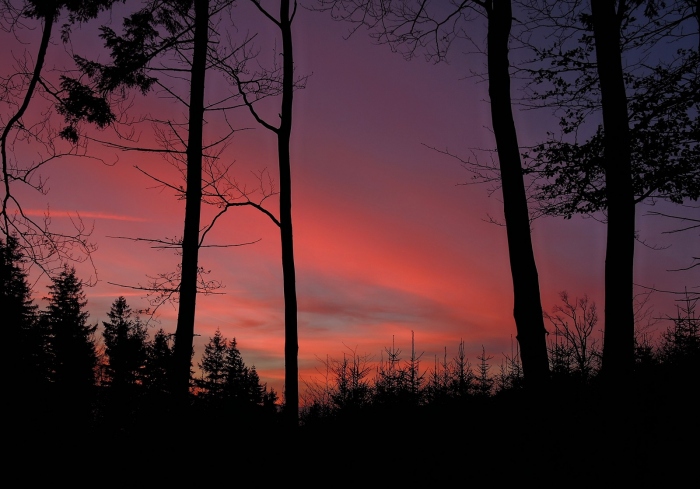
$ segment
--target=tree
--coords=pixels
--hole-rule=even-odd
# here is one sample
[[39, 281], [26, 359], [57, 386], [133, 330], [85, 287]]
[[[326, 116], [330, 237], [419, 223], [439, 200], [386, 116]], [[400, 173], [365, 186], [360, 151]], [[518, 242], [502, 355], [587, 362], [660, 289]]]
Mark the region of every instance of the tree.
[[278, 399], [274, 390], [267, 391], [267, 385], [261, 383], [255, 366], [247, 367], [237, 346], [236, 338], [232, 338], [226, 349], [225, 364], [224, 395], [229, 406], [238, 410], [248, 410], [260, 407], [270, 410]]
[[202, 379], [195, 383], [201, 391], [204, 398], [213, 403], [222, 403], [225, 395], [228, 373], [227, 357], [229, 350], [228, 342], [222, 335], [220, 329], [217, 328], [215, 335], [211, 337], [204, 350], [201, 362], [198, 364], [202, 372]]
[[471, 364], [466, 356], [464, 340], [460, 340], [457, 356], [453, 358], [453, 370], [450, 383], [450, 392], [452, 396], [459, 399], [463, 399], [472, 394], [475, 388], [475, 376]]
[[[537, 49], [537, 58], [544, 66], [530, 71], [536, 83], [547, 83], [547, 90], [536, 94], [537, 98], [563, 111], [561, 122], [563, 135], [536, 147], [534, 170], [550, 180], [539, 186], [538, 197], [545, 201], [544, 212], [569, 217], [574, 213], [591, 213], [604, 210], [608, 228], [605, 273], [605, 328], [602, 369], [607, 378], [617, 384], [632, 371], [634, 364], [633, 272], [635, 229], [635, 204], [647, 200], [666, 199], [680, 204], [685, 199], [697, 199], [700, 180], [700, 150], [697, 145], [698, 121], [696, 108], [698, 100], [698, 52], [688, 45], [688, 36], [697, 33], [697, 25], [689, 29], [687, 23], [698, 24], [697, 7], [686, 1], [660, 2], [605, 2], [591, 0], [590, 9], [578, 2], [529, 2], [536, 12], [535, 22], [543, 25], [554, 42]], [[593, 125], [593, 136], [587, 136], [591, 132], [587, 125]]]
[[97, 326], [88, 324], [89, 313], [85, 309], [87, 304], [82, 282], [76, 277], [74, 268], [65, 265], [63, 270], [58, 276], [53, 278], [49, 290], [47, 309], [42, 314], [41, 319], [44, 323], [48, 334], [48, 343], [51, 365], [50, 377], [62, 394], [80, 401], [92, 395], [95, 384], [95, 369], [97, 365], [97, 356], [94, 336]]
[[700, 358], [700, 320], [695, 310], [699, 299], [687, 293], [678, 306], [675, 318], [670, 316], [666, 318], [671, 321], [672, 325], [662, 333], [659, 351], [661, 360], [666, 364], [674, 367], [678, 373], [686, 375], [690, 378], [693, 371], [698, 372], [697, 362]]
[[[161, 148], [139, 147], [132, 140], [128, 144], [105, 142], [112, 148], [160, 153], [184, 177], [185, 185], [173, 183], [137, 168], [164, 188], [172, 190], [185, 202], [185, 216], [182, 237], [169, 239], [125, 238], [152, 243], [153, 247], [175, 249], [181, 258], [176, 270], [149, 277], [153, 281], [146, 287], [134, 287], [154, 294], [153, 303], [159, 305], [169, 300], [177, 300], [178, 314], [171, 377], [173, 383], [172, 392], [184, 407], [188, 398], [197, 293], [209, 293], [221, 286], [218, 282], [204, 279], [206, 272], [200, 265], [200, 249], [209, 246], [221, 248], [242, 244], [204, 245], [205, 237], [230, 207], [252, 205], [279, 222], [261, 206], [262, 201], [275, 194], [273, 189], [263, 188], [264, 171], [259, 174], [261, 202], [251, 200], [252, 193], [241, 187], [228, 173], [232, 163], [223, 163], [223, 155], [235, 130], [227, 113], [242, 105], [252, 106], [252, 102], [236, 103], [242, 94], [227, 94], [218, 100], [206, 100], [205, 79], [217, 72], [230, 79], [232, 74], [243, 73], [245, 63], [254, 56], [249, 47], [251, 40], [248, 36], [237, 46], [220, 26], [226, 10], [233, 5], [234, 0], [168, 0], [164, 2], [152, 0], [123, 21], [123, 31], [120, 35], [104, 25], [101, 35], [111, 53], [111, 63], [103, 64], [76, 56], [76, 61], [89, 81], [71, 79], [70, 84], [80, 88], [75, 92], [89, 94], [84, 98], [73, 98], [67, 117], [75, 129], [94, 105], [93, 100], [104, 101], [112, 111], [130, 90], [137, 89], [144, 95], [155, 89], [187, 108], [186, 121], [168, 120], [146, 116], [140, 122], [152, 123]], [[276, 83], [274, 78], [251, 81], [259, 87], [248, 91], [259, 99], [277, 93], [263, 88]], [[201, 223], [202, 203], [216, 206], [218, 211], [207, 225]], [[210, 132], [222, 128], [211, 140], [205, 140], [203, 129], [206, 122]], [[189, 75], [183, 84], [183, 72]]]
[[7, 344], [11, 345], [8, 365], [12, 365], [17, 374], [11, 376], [12, 392], [21, 391], [28, 392], [39, 389], [47, 380], [44, 339], [38, 324], [37, 307], [33, 301], [26, 271], [23, 267], [26, 261], [19, 248], [17, 240], [12, 237], [6, 242], [0, 238], [0, 311], [2, 311]]
[[110, 322], [103, 322], [104, 329], [103, 334], [105, 350], [108, 360], [106, 367], [109, 385], [115, 390], [124, 391], [143, 383], [143, 370], [145, 366], [147, 357], [147, 331], [145, 326], [138, 317], [132, 318], [133, 312], [122, 295], [114, 301], [108, 314]]
[[454, 40], [465, 35], [475, 12], [485, 17], [487, 25], [487, 45], [486, 52], [491, 115], [497, 149], [514, 298], [514, 315], [525, 381], [534, 386], [543, 386], [548, 382], [549, 374], [545, 333], [540, 296], [539, 282], [530, 233], [530, 221], [517, 136], [512, 110], [510, 79], [509, 45], [513, 16], [511, 1], [484, 1], [476, 0], [451, 3], [448, 9], [439, 3], [423, 0], [386, 2], [382, 0], [319, 0], [319, 10], [328, 10], [335, 19], [347, 21], [354, 24], [353, 32], [363, 26], [368, 28], [377, 42], [388, 45], [394, 50], [400, 50], [406, 59], [410, 59], [423, 50], [427, 59], [437, 62], [444, 61]]
[[371, 389], [369, 381], [367, 378], [371, 369], [367, 364], [368, 360], [368, 356], [361, 356], [352, 350], [352, 357], [350, 361], [345, 353], [342, 360], [329, 360], [329, 367], [333, 377], [333, 385], [330, 397], [334, 405], [335, 409], [352, 413], [360, 409], [369, 405], [371, 401]]
[[171, 337], [161, 328], [155, 334], [153, 340], [147, 344], [147, 354], [144, 371], [144, 382], [147, 392], [152, 395], [167, 395], [170, 391], [170, 385], [168, 379], [168, 375], [172, 368], [173, 349], [170, 341]]
[[234, 337], [226, 347], [225, 366], [225, 385], [224, 387], [227, 398], [235, 405], [241, 405], [247, 402], [250, 398], [249, 376], [250, 372], [244, 362], [241, 354], [237, 346], [237, 342]]
[[[150, 1], [142, 8], [123, 20], [123, 34], [119, 35], [108, 27], [102, 27], [101, 36], [111, 53], [111, 64], [105, 65], [76, 56], [77, 63], [90, 80], [88, 85], [72, 78], [70, 84], [80, 87], [80, 93], [89, 93], [86, 104], [79, 98], [73, 98], [67, 117], [77, 125], [93, 105], [93, 100], [107, 101], [110, 112], [116, 104], [110, 98], [124, 94], [130, 89], [138, 89], [144, 95], [155, 87], [187, 107], [187, 118], [185, 123], [148, 118], [149, 122], [164, 127], [155, 131], [164, 148], [137, 148], [143, 151], [160, 153], [167, 157], [185, 178], [185, 186], [172, 184], [146, 173], [166, 188], [174, 190], [185, 202], [185, 214], [182, 238], [169, 240], [134, 238], [153, 243], [157, 246], [177, 249], [181, 257], [177, 271], [160, 274], [146, 290], [159, 294], [157, 302], [177, 297], [178, 316], [170, 378], [173, 383], [171, 391], [183, 408], [188, 404], [197, 292], [210, 290], [215, 284], [203, 280], [204, 271], [199, 264], [199, 254], [204, 238], [220, 214], [202, 230], [201, 213], [203, 198], [210, 197], [220, 206], [224, 197], [216, 185], [216, 179], [223, 179], [223, 175], [216, 172], [209, 161], [209, 174], [205, 173], [206, 160], [216, 160], [221, 156], [214, 150], [225, 143], [234, 130], [223, 117], [227, 133], [209, 145], [204, 142], [203, 128], [205, 121], [205, 80], [207, 71], [215, 62], [208, 63], [208, 58], [216, 59], [215, 50], [219, 43], [219, 34], [212, 19], [232, 4], [232, 0], [171, 0], [166, 2]], [[178, 93], [182, 88], [180, 81], [183, 71], [189, 74], [186, 84], [187, 94]], [[225, 111], [218, 102], [207, 106], [214, 111]], [[136, 149], [120, 144], [110, 145], [122, 149]], [[205, 194], [203, 187], [208, 187], [210, 193]]]
[[434, 367], [430, 373], [426, 387], [426, 396], [429, 403], [439, 404], [448, 400], [450, 377], [451, 364], [448, 364], [447, 357], [446, 346], [442, 362], [438, 361], [437, 354], [434, 359]]
[[257, 407], [262, 407], [270, 402], [275, 403], [276, 395], [272, 390], [269, 394], [265, 385], [261, 384], [255, 367], [247, 367], [237, 346], [237, 342], [234, 337], [230, 342], [222, 335], [218, 328], [214, 336], [210, 338], [206, 346], [199, 366], [202, 371], [202, 379], [197, 382], [202, 398], [212, 407], [220, 409], [227, 408], [239, 411], [249, 411]]
[[[381, 404], [395, 404], [400, 395], [404, 389], [406, 382], [406, 371], [401, 366], [401, 350], [395, 347], [394, 338], [392, 335], [392, 348], [385, 348], [379, 363], [374, 384], [374, 402]], [[387, 356], [386, 362], [384, 359], [384, 352]]]
[[[251, 0], [257, 9], [278, 28], [282, 41], [282, 57], [281, 78], [279, 68], [275, 67], [270, 72], [256, 73], [249, 79], [243, 78], [246, 72], [245, 63], [236, 66], [229, 74], [237, 86], [245, 104], [258, 123], [275, 134], [277, 138], [279, 177], [279, 219], [258, 205], [254, 206], [264, 212], [279, 227], [282, 253], [283, 286], [285, 318], [285, 372], [284, 413], [286, 424], [292, 430], [298, 426], [299, 414], [298, 345], [298, 324], [292, 217], [292, 192], [290, 147], [292, 124], [294, 90], [303, 86], [305, 78], [295, 79], [292, 36], [292, 23], [297, 11], [297, 4], [294, 0], [292, 8], [289, 0], [280, 0], [279, 18], [262, 6], [260, 0]], [[281, 100], [278, 126], [265, 120], [254, 107], [254, 103], [260, 95], [266, 96], [281, 94]], [[236, 205], [252, 204], [248, 202]], [[261, 85], [265, 88], [260, 92]]]
[[558, 305], [554, 307], [553, 314], [544, 313], [546, 317], [554, 327], [554, 343], [552, 350], [553, 371], [567, 374], [574, 373], [584, 382], [588, 381], [598, 370], [600, 358], [600, 353], [597, 343], [597, 339], [593, 337], [598, 320], [596, 302], [590, 302], [585, 294], [583, 298], [570, 301], [567, 291], [561, 291], [560, 296], [563, 306]]
[[523, 380], [522, 367], [517, 350], [515, 352], [511, 347], [511, 355], [504, 354], [504, 357], [499, 368], [499, 372], [496, 378], [496, 390], [498, 394], [518, 390], [523, 387]]
[[411, 355], [405, 366], [406, 376], [406, 388], [409, 400], [414, 405], [418, 405], [422, 402], [425, 379], [425, 372], [421, 373], [420, 370], [420, 359], [423, 354], [416, 354], [414, 336], [414, 331], [412, 331], [411, 351]]
[[[0, 206], [0, 232], [6, 241], [12, 236], [17, 240], [19, 248], [26, 258], [38, 266], [42, 272], [52, 275], [61, 272], [61, 263], [67, 260], [85, 261], [96, 248], [89, 240], [91, 232], [78, 217], [72, 220], [74, 228], [72, 232], [58, 231], [51, 229], [48, 209], [42, 220], [34, 217], [24, 209], [19, 197], [26, 188], [45, 194], [48, 190], [38, 173], [42, 166], [56, 159], [68, 156], [86, 156], [85, 148], [79, 145], [76, 138], [67, 137], [69, 132], [56, 132], [53, 128], [51, 106], [29, 111], [30, 104], [37, 98], [51, 100], [59, 113], [64, 110], [65, 91], [56, 89], [53, 81], [44, 77], [45, 65], [56, 23], [66, 15], [61, 31], [61, 37], [64, 43], [70, 40], [71, 26], [89, 21], [111, 7], [115, 0], [92, 0], [84, 1], [62, 0], [5, 0], [0, 6], [0, 28], [16, 36], [23, 30], [35, 29], [40, 25], [41, 37], [34, 57], [26, 53], [16, 58], [15, 73], [4, 74], [0, 77], [1, 103], [3, 107], [0, 131], [0, 153], [2, 161], [2, 202]], [[85, 117], [102, 127], [110, 122], [109, 115], [99, 106]], [[22, 154], [21, 143], [27, 141], [39, 156]], [[65, 144], [60, 141], [60, 137], [66, 140]]]
[[475, 376], [475, 394], [482, 397], [487, 397], [491, 395], [495, 382], [493, 378], [488, 375], [491, 368], [488, 362], [492, 359], [492, 356], [486, 356], [485, 349], [482, 345], [482, 354], [476, 357], [479, 363], [477, 367], [477, 372]]

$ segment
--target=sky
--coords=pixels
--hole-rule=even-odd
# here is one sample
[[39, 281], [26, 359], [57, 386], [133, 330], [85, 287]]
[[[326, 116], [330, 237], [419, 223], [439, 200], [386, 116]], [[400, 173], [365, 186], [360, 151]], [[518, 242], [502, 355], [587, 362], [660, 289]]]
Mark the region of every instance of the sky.
[[[469, 74], [484, 71], [484, 58], [463, 53], [457, 43], [446, 63], [434, 64], [419, 58], [408, 62], [361, 31], [347, 39], [348, 27], [322, 13], [299, 10], [294, 26], [296, 73], [308, 77], [305, 89], [295, 92], [292, 140], [293, 218], [299, 320], [300, 387], [319, 378], [323, 360], [354, 353], [380, 360], [382, 351], [394, 343], [408, 359], [413, 332], [422, 370], [431, 367], [436, 356], [454, 357], [462, 339], [472, 365], [484, 348], [495, 368], [514, 347], [515, 326], [512, 316], [512, 289], [504, 227], [491, 221], [503, 221], [499, 193], [486, 185], [467, 185], [471, 175], [455, 160], [431, 148], [469, 157], [473, 149], [494, 149], [486, 84]], [[98, 247], [90, 262], [75, 265], [79, 278], [96, 283], [86, 289], [91, 322], [105, 321], [112, 301], [123, 295], [134, 310], [150, 307], [144, 292], [130, 288], [148, 284], [148, 277], [174, 270], [179, 259], [171, 250], [151, 249], [148, 244], [114, 237], [161, 239], [182, 235], [184, 204], [171, 189], [164, 189], [138, 169], [179, 186], [178, 171], [156, 154], [120, 151], [92, 141], [87, 148], [92, 158], [63, 158], [41, 168], [50, 190], [46, 196], [25, 190], [18, 191], [25, 209], [40, 214], [49, 206], [54, 227], [64, 230], [78, 214], [93, 229], [91, 239]], [[195, 366], [208, 339], [219, 329], [226, 338], [235, 338], [246, 365], [255, 365], [263, 383], [283, 391], [283, 305], [279, 234], [271, 220], [250, 207], [230, 210], [209, 235], [211, 244], [256, 243], [240, 247], [202, 249], [200, 264], [225, 286], [217, 294], [197, 297]], [[551, 311], [565, 289], [571, 297], [587, 296], [599, 306], [599, 330], [603, 329], [603, 277], [606, 228], [597, 218], [539, 218], [531, 225], [544, 311]], [[669, 233], [678, 223], [647, 214], [650, 210], [698, 216], [698, 212], [659, 202], [655, 207], [637, 206], [637, 227], [642, 243], [636, 243], [635, 279], [640, 293], [646, 287], [677, 291], [700, 285], [700, 269], [668, 272], [689, 265], [699, 246], [697, 232]], [[230, 114], [237, 131], [222, 155], [238, 184], [256, 188], [255, 174], [264, 171], [276, 180], [276, 139], [242, 110]], [[160, 119], [183, 121], [184, 108], [156, 91], [134, 98], [129, 117], [147, 114]], [[516, 120], [521, 146], [541, 141], [557, 122], [550, 112], [516, 109]], [[250, 19], [251, 11], [237, 7], [232, 18], [241, 19], [236, 34], [259, 30], [260, 58], [264, 64], [275, 58], [269, 38], [275, 32]], [[41, 31], [23, 31], [20, 41], [5, 32], [1, 33], [7, 70], [9, 54], [34, 53]], [[105, 57], [94, 38], [94, 25], [74, 31], [73, 49], [88, 56]], [[149, 324], [152, 335], [159, 327], [174, 333], [177, 307], [164, 303]], [[650, 299], [655, 318], [675, 314], [674, 295], [654, 292]], [[212, 102], [230, 91], [226, 80], [214, 74], [207, 79], [207, 100]], [[55, 36], [48, 61], [58, 70], [66, 58], [66, 49]], [[211, 141], [225, 130], [220, 114], [212, 114], [204, 134]], [[139, 145], [157, 145], [149, 125], [137, 125]], [[46, 278], [40, 278], [34, 289], [38, 304], [44, 305]], [[30, 144], [16, 147], [18, 157], [30, 157], [37, 149]], [[277, 108], [268, 100], [262, 114], [274, 121]], [[89, 132], [98, 139], [116, 141], [113, 131]], [[44, 101], [36, 100], [30, 109], [40, 111]], [[276, 213], [274, 198], [267, 200], [271, 212]], [[210, 219], [215, 209], [207, 207], [203, 216]], [[661, 322], [654, 327], [657, 335], [666, 325]]]

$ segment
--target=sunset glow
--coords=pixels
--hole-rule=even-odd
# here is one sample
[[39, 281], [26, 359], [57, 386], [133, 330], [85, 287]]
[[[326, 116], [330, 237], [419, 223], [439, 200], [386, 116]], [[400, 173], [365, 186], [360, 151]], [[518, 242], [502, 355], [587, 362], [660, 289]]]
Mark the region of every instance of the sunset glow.
[[[300, 9], [295, 26], [296, 71], [309, 76], [306, 88], [295, 93], [292, 138], [293, 210], [299, 320], [300, 385], [318, 378], [323, 359], [356, 353], [377, 361], [393, 341], [407, 359], [413, 331], [422, 369], [432, 368], [435, 357], [454, 357], [461, 339], [473, 364], [484, 348], [495, 366], [513, 352], [515, 341], [512, 288], [500, 190], [484, 185], [469, 185], [471, 174], [441, 150], [464, 158], [485, 157], [494, 147], [486, 86], [468, 74], [483, 71], [484, 59], [455, 50], [448, 63], [434, 65], [419, 59], [408, 62], [360, 32], [346, 40], [347, 27], [323, 15]], [[65, 156], [39, 168], [48, 194], [22, 189], [17, 193], [26, 215], [40, 220], [48, 214], [55, 229], [69, 230], [79, 219], [90, 230], [98, 251], [77, 267], [79, 278], [97, 283], [86, 290], [91, 323], [102, 322], [116, 297], [125, 296], [132, 309], [153, 308], [141, 287], [158, 274], [175, 270], [180, 257], [172, 250], [128, 238], [177, 241], [183, 233], [184, 201], [147, 174], [176, 186], [185, 184], [178, 170], [155, 153], [120, 150], [97, 141], [123, 142], [110, 130], [88, 130], [87, 157]], [[250, 207], [231, 208], [208, 234], [205, 245], [245, 245], [202, 249], [199, 263], [222, 288], [197, 298], [194, 365], [217, 328], [230, 340], [235, 337], [245, 362], [256, 367], [262, 381], [282, 393], [284, 380], [284, 319], [279, 229], [267, 216]], [[602, 321], [606, 226], [597, 219], [541, 217], [531, 223], [543, 304], [548, 311], [559, 302], [558, 293], [566, 289], [573, 298], [586, 295], [598, 304]], [[699, 214], [661, 201], [655, 206], [637, 206], [636, 291], [656, 290], [677, 291], [700, 285], [700, 268], [677, 272], [667, 271], [687, 267], [699, 247], [697, 232], [670, 233], [677, 223], [647, 214], [649, 210]], [[261, 171], [277, 182], [276, 140], [241, 109], [230, 122], [238, 129], [220, 160], [229, 162], [236, 182], [254, 190]], [[134, 94], [130, 116], [182, 121], [186, 111], [156, 90], [145, 96]], [[558, 121], [547, 109], [516, 113], [523, 148], [542, 140]], [[72, 46], [63, 46], [57, 34], [51, 49], [52, 68], [59, 68], [69, 48], [85, 57], [106, 56], [93, 41], [83, 45], [94, 26], [76, 34]], [[25, 45], [6, 32], [1, 32], [3, 65], [31, 51], [39, 30], [26, 34]], [[148, 324], [151, 335], [160, 327], [174, 333], [178, 309], [169, 303], [160, 306]], [[675, 313], [674, 295], [655, 292], [651, 297], [655, 318]], [[211, 103], [231, 91], [222, 79], [212, 76], [207, 101]], [[228, 130], [217, 113], [209, 122], [204, 138], [211, 142]], [[159, 145], [148, 124], [138, 125], [140, 147]], [[48, 281], [34, 270], [36, 302], [42, 307]], [[32, 143], [17, 141], [17, 158], [34, 158]], [[205, 205], [202, 222], [206, 225], [219, 209]], [[278, 202], [273, 196], [263, 203], [276, 216]], [[42, 112], [45, 101], [36, 100], [30, 109]]]

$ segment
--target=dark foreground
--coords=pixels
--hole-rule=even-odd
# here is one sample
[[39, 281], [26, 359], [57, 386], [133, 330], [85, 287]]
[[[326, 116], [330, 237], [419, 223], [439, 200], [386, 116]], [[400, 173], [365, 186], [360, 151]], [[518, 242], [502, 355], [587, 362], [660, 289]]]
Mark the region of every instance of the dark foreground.
[[390, 487], [399, 485], [408, 487], [469, 486], [477, 482], [497, 485], [528, 482], [547, 487], [623, 486], [633, 485], [670, 487], [692, 484], [700, 469], [700, 439], [698, 435], [698, 378], [688, 378], [684, 385], [652, 384], [638, 385], [614, 392], [598, 388], [574, 389], [558, 388], [536, 396], [522, 390], [438, 405], [411, 407], [399, 404], [350, 409], [327, 417], [306, 418], [296, 433], [283, 428], [278, 415], [252, 416], [192, 408], [184, 420], [171, 417], [164, 405], [140, 414], [140, 421], [118, 426], [105, 420], [96, 422], [47, 404], [26, 406], [6, 418], [5, 439], [8, 472], [19, 481], [137, 487], [175, 483], [220, 484], [248, 487], [295, 486], [334, 487]]

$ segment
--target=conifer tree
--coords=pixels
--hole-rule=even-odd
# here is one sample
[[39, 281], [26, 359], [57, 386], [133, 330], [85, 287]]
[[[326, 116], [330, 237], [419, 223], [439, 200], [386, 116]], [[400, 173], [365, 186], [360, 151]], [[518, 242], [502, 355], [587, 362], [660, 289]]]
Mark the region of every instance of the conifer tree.
[[254, 365], [248, 369], [247, 382], [247, 399], [251, 405], [262, 406], [264, 401], [266, 391], [266, 387], [260, 383], [260, 378]]
[[228, 372], [227, 363], [229, 347], [227, 339], [222, 336], [220, 329], [217, 329], [214, 336], [210, 338], [209, 342], [205, 347], [201, 362], [198, 364], [202, 372], [202, 378], [196, 381], [196, 385], [201, 389], [202, 396], [210, 402], [220, 402], [223, 400], [225, 387], [227, 383]]
[[237, 342], [234, 337], [229, 344], [226, 353], [226, 396], [233, 405], [244, 405], [250, 401], [250, 372], [243, 361], [242, 356], [237, 347]]
[[76, 276], [74, 268], [65, 265], [61, 273], [53, 279], [49, 289], [49, 295], [45, 298], [49, 303], [41, 318], [47, 330], [51, 367], [50, 376], [58, 388], [67, 395], [79, 398], [89, 395], [95, 385], [95, 369], [97, 365], [97, 356], [94, 335], [97, 325], [88, 324], [87, 302], [82, 283]]
[[169, 390], [168, 372], [170, 371], [173, 354], [173, 349], [170, 340], [170, 336], [161, 328], [157, 332], [151, 342], [147, 343], [146, 350], [146, 359], [143, 380], [147, 391], [151, 394], [167, 394]]
[[235, 337], [229, 342], [218, 328], [215, 334], [206, 346], [199, 366], [202, 371], [202, 377], [197, 383], [203, 398], [213, 407], [226, 407], [238, 410], [247, 410], [257, 407], [265, 407], [269, 409], [274, 405], [277, 399], [277, 394], [272, 390], [268, 393], [266, 384], [261, 384], [259, 376], [255, 367], [247, 367], [237, 346]]
[[698, 362], [700, 358], [700, 319], [695, 311], [699, 298], [690, 296], [686, 291], [686, 296], [677, 306], [677, 313], [675, 317], [667, 317], [671, 322], [671, 326], [662, 333], [659, 351], [661, 360], [668, 366], [672, 366], [677, 370], [677, 374], [693, 372], [697, 373], [700, 369]]
[[7, 242], [0, 239], [0, 308], [5, 326], [7, 344], [11, 346], [9, 364], [13, 365], [17, 374], [12, 376], [12, 382], [16, 387], [25, 391], [35, 389], [39, 383], [46, 380], [43, 340], [37, 323], [37, 306], [33, 303], [30, 286], [27, 281], [27, 273], [22, 267], [25, 261], [17, 242], [16, 238], [10, 237]]
[[488, 362], [492, 359], [492, 356], [487, 356], [485, 349], [482, 345], [482, 354], [477, 357], [479, 363], [477, 367], [476, 386], [476, 394], [482, 397], [488, 397], [492, 392], [495, 383], [493, 378], [489, 377], [489, 371], [491, 367]]
[[464, 340], [460, 340], [457, 356], [453, 360], [453, 369], [450, 384], [450, 394], [456, 398], [465, 398], [473, 393], [475, 381], [475, 377], [472, 366], [467, 357], [465, 351], [465, 345]]
[[121, 389], [141, 383], [147, 356], [147, 331], [145, 326], [138, 317], [132, 318], [133, 313], [123, 296], [115, 300], [108, 314], [110, 322], [103, 322], [104, 328], [103, 335], [105, 346], [105, 352], [108, 358], [107, 371], [110, 386], [116, 389]]

